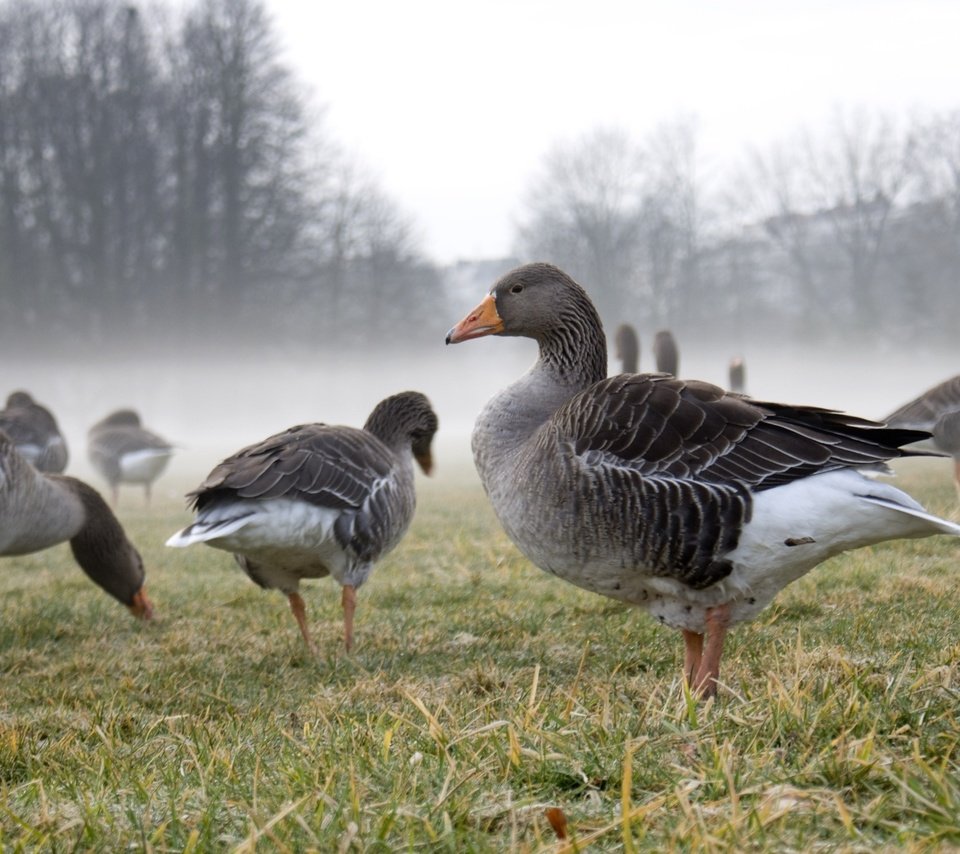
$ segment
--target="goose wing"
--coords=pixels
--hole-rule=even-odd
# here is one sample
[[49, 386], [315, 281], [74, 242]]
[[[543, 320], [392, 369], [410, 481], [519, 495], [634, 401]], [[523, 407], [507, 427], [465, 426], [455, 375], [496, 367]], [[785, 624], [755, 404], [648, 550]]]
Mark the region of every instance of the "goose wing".
[[339, 509], [360, 507], [367, 498], [377, 482], [390, 475], [394, 460], [390, 452], [371, 434], [351, 427], [310, 424], [296, 426], [243, 449], [218, 464], [199, 488], [188, 495], [200, 509], [207, 500], [224, 493], [247, 499], [283, 497], [296, 498], [321, 506]]
[[960, 410], [960, 374], [959, 374], [933, 387], [888, 415], [884, 420], [891, 425], [930, 429], [946, 414]]
[[549, 422], [554, 440], [571, 451], [583, 503], [603, 506], [590, 524], [604, 528], [604, 536], [621, 538], [633, 561], [646, 565], [653, 574], [672, 577], [699, 589], [723, 579], [733, 569], [724, 556], [734, 549], [751, 512], [751, 494], [821, 472], [844, 468], [870, 467], [907, 453], [898, 447], [921, 436], [914, 431], [885, 429], [874, 423], [825, 409], [756, 402], [703, 382], [683, 381], [660, 375], [621, 375], [597, 383], [569, 400]]
[[363, 560], [371, 560], [394, 541], [406, 527], [413, 510], [412, 485], [405, 493], [396, 479], [396, 459], [381, 441], [368, 432], [351, 427], [310, 424], [296, 426], [243, 449], [220, 463], [199, 488], [187, 496], [198, 511], [223, 501], [246, 499], [288, 498], [339, 511], [334, 528], [336, 539]]
[[900, 446], [928, 437], [924, 431], [891, 428], [833, 410], [758, 401], [727, 392], [711, 384], [656, 375], [620, 376], [599, 382], [572, 398], [554, 417], [561, 437], [572, 443], [576, 454], [589, 463], [629, 468], [646, 476], [699, 481], [718, 485], [737, 484], [755, 492], [815, 474], [836, 469], [871, 467], [911, 453]]

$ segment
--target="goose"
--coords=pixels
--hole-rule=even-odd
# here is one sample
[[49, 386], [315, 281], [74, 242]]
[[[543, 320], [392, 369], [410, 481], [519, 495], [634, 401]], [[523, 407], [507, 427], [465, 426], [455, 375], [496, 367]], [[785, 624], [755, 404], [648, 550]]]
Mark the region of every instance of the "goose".
[[615, 333], [615, 341], [616, 357], [620, 359], [623, 373], [636, 373], [639, 365], [639, 343], [637, 335], [632, 325], [625, 323], [619, 326]]
[[482, 302], [447, 333], [447, 344], [493, 335], [530, 337], [539, 344], [539, 357], [529, 372], [490, 400], [477, 418], [472, 440], [474, 459], [484, 488], [506, 533], [533, 565], [587, 590], [638, 606], [663, 623], [682, 632], [685, 644], [684, 675], [692, 692], [706, 698], [716, 693], [724, 638], [730, 626], [756, 617], [781, 589], [833, 554], [893, 538], [948, 534], [960, 537], [960, 526], [931, 515], [907, 494], [858, 472], [911, 453], [900, 447], [926, 434], [892, 428], [827, 409], [756, 401], [729, 393], [712, 384], [660, 374], [606, 376], [606, 344], [599, 316], [585, 290], [553, 264], [536, 263], [519, 267], [500, 278]]
[[13, 442], [21, 456], [43, 473], [63, 473], [68, 461], [68, 449], [55, 418], [47, 408], [36, 402], [28, 392], [18, 389], [9, 395], [4, 408], [0, 413], [0, 427]]
[[891, 426], [928, 431], [931, 435], [928, 445], [936, 451], [953, 456], [955, 485], [960, 495], [960, 375], [956, 375], [933, 387], [882, 419]]
[[159, 436], [143, 427], [138, 413], [132, 409], [125, 408], [114, 411], [92, 426], [88, 432], [88, 455], [90, 462], [109, 484], [114, 507], [118, 503], [120, 483], [140, 483], [144, 486], [146, 504], [150, 503], [152, 483], [164, 472], [175, 448]]
[[40, 472], [19, 453], [10, 437], [0, 430], [0, 556], [16, 556], [36, 552], [69, 540], [74, 557], [81, 568], [96, 584], [127, 607], [139, 618], [150, 620], [154, 611], [144, 589], [145, 575], [141, 556], [127, 537], [122, 527], [99, 493], [84, 482], [72, 477]]
[[657, 332], [654, 339], [653, 350], [657, 372], [665, 373], [677, 376], [679, 364], [679, 351], [673, 335], [669, 330], [664, 329]]
[[413, 458], [427, 475], [432, 470], [431, 443], [439, 422], [425, 395], [410, 390], [386, 398], [375, 407], [362, 429], [316, 423], [296, 426], [242, 449], [217, 465], [203, 483], [187, 496], [197, 514], [194, 522], [169, 538], [167, 546], [184, 547], [199, 542], [233, 553], [238, 564], [257, 585], [285, 593], [308, 650], [316, 652], [306, 621], [305, 604], [298, 591], [301, 579], [331, 576], [341, 585], [345, 648], [349, 652], [352, 646], [356, 591], [368, 578], [375, 563], [400, 542], [415, 513]]
[[729, 364], [729, 390], [735, 393], [742, 394], [746, 394], [746, 370], [745, 361], [740, 355], [732, 358]]

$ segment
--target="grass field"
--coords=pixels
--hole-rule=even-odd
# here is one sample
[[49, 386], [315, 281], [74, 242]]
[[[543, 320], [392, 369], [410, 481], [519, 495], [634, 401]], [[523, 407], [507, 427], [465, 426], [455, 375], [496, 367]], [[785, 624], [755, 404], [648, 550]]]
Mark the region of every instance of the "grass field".
[[[0, 563], [0, 850], [287, 851], [831, 850], [928, 849], [960, 847], [960, 543], [946, 538], [887, 544], [833, 559], [785, 591], [759, 619], [729, 636], [718, 700], [696, 704], [685, 697], [679, 680], [682, 638], [643, 615], [549, 577], [525, 562], [500, 531], [474, 478], [448, 477], [420, 482], [420, 506], [409, 536], [359, 592], [355, 652], [343, 653], [339, 589], [329, 580], [306, 583], [304, 593], [321, 656], [308, 656], [283, 596], [253, 586], [226, 555], [204, 547], [165, 549], [163, 540], [189, 518], [181, 503], [168, 497], [147, 511], [138, 492], [123, 493], [120, 515], [147, 562], [156, 621], [140, 625], [82, 575], [65, 547]], [[959, 518], [948, 462], [921, 461], [902, 468], [899, 482], [936, 512]]]

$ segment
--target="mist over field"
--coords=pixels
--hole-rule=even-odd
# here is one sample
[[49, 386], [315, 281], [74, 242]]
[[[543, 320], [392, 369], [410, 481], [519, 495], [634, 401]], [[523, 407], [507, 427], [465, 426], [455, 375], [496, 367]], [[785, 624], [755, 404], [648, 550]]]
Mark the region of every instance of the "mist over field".
[[[414, 354], [397, 355], [385, 349], [302, 350], [295, 355], [248, 347], [240, 350], [230, 342], [195, 353], [181, 351], [143, 356], [134, 347], [102, 359], [90, 354], [63, 355], [49, 360], [4, 356], [0, 370], [0, 398], [22, 387], [54, 412], [71, 448], [68, 471], [102, 487], [86, 458], [86, 431], [93, 423], [117, 407], [138, 409], [146, 426], [179, 446], [170, 466], [155, 486], [159, 494], [178, 495], [195, 485], [223, 456], [292, 425], [313, 421], [361, 426], [374, 405], [384, 397], [409, 388], [424, 392], [431, 400], [441, 422], [435, 442], [435, 480], [475, 478], [470, 453], [470, 431], [485, 401], [528, 369], [536, 358], [536, 345], [530, 340], [488, 338], [445, 347], [441, 332], [435, 346]], [[944, 351], [847, 350], [787, 343], [782, 348], [745, 349], [748, 393], [757, 398], [830, 407], [877, 419], [960, 369], [957, 358]], [[727, 386], [727, 362], [736, 352], [680, 340], [680, 375]], [[653, 370], [652, 356], [647, 345], [641, 354], [640, 371]], [[611, 347], [610, 374], [619, 369]], [[640, 339], [643, 346], [653, 338], [649, 333]]]

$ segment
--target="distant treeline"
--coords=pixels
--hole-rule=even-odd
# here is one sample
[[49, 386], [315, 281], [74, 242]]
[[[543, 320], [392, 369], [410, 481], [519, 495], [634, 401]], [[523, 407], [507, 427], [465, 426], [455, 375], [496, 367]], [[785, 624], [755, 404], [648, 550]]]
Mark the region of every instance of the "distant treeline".
[[435, 268], [421, 258], [406, 216], [324, 134], [319, 116], [311, 116], [306, 95], [283, 63], [266, 6], [256, 0], [198, 0], [179, 12], [113, 0], [7, 0], [0, 7], [0, 347], [33, 340], [138, 341], [146, 336], [178, 342], [230, 334], [279, 341], [331, 340], [353, 328], [375, 338], [408, 314], [409, 299], [436, 300], [440, 283]]
[[[445, 287], [463, 271], [439, 269], [421, 253], [412, 223], [328, 134], [299, 81], [283, 63], [267, 5], [259, 0], [197, 0], [170, 8], [109, 0], [0, 0], [0, 349], [43, 341], [202, 343], [231, 335], [247, 340], [296, 345], [362, 340], [395, 347], [429, 340], [463, 305], [442, 309]], [[703, 161], [695, 120], [682, 117], [637, 142], [618, 130], [595, 130], [548, 153], [529, 186], [513, 252], [519, 260], [551, 260], [570, 270], [594, 295], [608, 324], [628, 321], [647, 329], [668, 325], [681, 334], [728, 338], [733, 346], [757, 339], [864, 337], [905, 343], [953, 344], [960, 310], [960, 112], [901, 120], [862, 111], [839, 112], [819, 135], [803, 131], [767, 152], [750, 152], [738, 168]], [[427, 306], [433, 325], [409, 321]]]
[[700, 153], [696, 120], [687, 118], [663, 125], [640, 142], [617, 130], [598, 130], [554, 148], [528, 190], [519, 255], [551, 258], [594, 286], [605, 317], [650, 328], [669, 326], [684, 333], [741, 342], [791, 339], [882, 342], [893, 347], [956, 345], [960, 302], [960, 111], [903, 121], [863, 110], [837, 111], [831, 124], [817, 135], [803, 130], [767, 152], [751, 151], [739, 168], [710, 168]]

